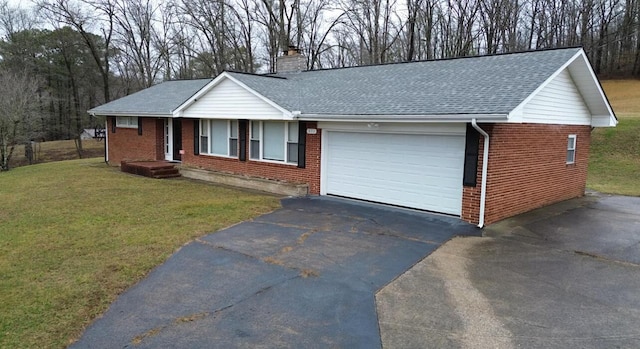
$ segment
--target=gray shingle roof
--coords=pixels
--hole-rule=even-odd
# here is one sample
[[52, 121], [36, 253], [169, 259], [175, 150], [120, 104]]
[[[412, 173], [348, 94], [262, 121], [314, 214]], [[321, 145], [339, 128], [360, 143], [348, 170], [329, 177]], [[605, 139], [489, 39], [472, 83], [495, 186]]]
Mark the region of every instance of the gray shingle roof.
[[[373, 115], [405, 115], [508, 114], [531, 94], [556, 71], [581, 50], [580, 47], [499, 55], [404, 63], [309, 71], [282, 74], [262, 75], [228, 72], [230, 76], [289, 111], [299, 111], [303, 114], [314, 114], [355, 118]], [[135, 115], [168, 115], [206, 85], [212, 79], [200, 79], [165, 82], [90, 110], [100, 115], [130, 114]]]
[[213, 79], [199, 79], [195, 80], [184, 80], [168, 81], [151, 87], [91, 109], [88, 113], [94, 113], [98, 115], [116, 115], [120, 114], [143, 115], [165, 115], [170, 116], [174, 110], [210, 82]]
[[310, 71], [274, 75], [285, 79], [232, 72], [232, 76], [289, 111], [300, 111], [305, 114], [356, 115], [432, 115], [455, 114], [508, 114], [581, 49], [571, 48], [500, 55], [405, 63]]

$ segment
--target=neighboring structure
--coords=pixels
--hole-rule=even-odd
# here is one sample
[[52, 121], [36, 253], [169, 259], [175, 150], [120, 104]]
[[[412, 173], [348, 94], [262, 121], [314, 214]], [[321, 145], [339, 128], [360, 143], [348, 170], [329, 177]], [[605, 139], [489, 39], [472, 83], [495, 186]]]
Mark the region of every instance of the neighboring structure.
[[[548, 204], [584, 195], [591, 127], [614, 127], [617, 121], [583, 50], [571, 48], [488, 56], [334, 69], [260, 75], [226, 72], [213, 79], [166, 82], [90, 110], [91, 114], [107, 116], [108, 162], [115, 165], [125, 160], [176, 160], [187, 166], [242, 175], [307, 184], [309, 195], [333, 195], [450, 214], [481, 226]], [[296, 50], [288, 52], [287, 59], [296, 59]]]
[[99, 129], [96, 128], [92, 129], [83, 129], [83, 131], [80, 135], [80, 138], [83, 140], [96, 139], [101, 140], [105, 138], [105, 130], [103, 129]]

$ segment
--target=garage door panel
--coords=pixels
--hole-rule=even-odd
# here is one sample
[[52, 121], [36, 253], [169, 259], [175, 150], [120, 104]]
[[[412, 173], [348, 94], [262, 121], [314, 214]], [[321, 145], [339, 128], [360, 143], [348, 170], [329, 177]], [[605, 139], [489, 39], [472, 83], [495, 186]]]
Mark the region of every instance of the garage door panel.
[[326, 152], [326, 193], [336, 195], [454, 214], [459, 214], [461, 205], [464, 146], [464, 136], [407, 135], [364, 133], [328, 132]]

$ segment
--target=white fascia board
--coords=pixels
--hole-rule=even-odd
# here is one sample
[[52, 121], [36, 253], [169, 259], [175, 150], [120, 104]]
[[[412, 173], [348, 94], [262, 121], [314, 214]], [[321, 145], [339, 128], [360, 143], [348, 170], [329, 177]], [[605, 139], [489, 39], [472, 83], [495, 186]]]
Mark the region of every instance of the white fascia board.
[[174, 110], [173, 115], [175, 117], [182, 117], [183, 113], [182, 112], [195, 102], [202, 96], [208, 92], [225, 79], [229, 79], [241, 87], [270, 105], [282, 112], [284, 116], [284, 119], [288, 120], [293, 119], [291, 112], [277, 104], [233, 77], [227, 72], [225, 71], [209, 83], [180, 106]]
[[[265, 116], [252, 116], [242, 115], [241, 119], [249, 120], [274, 121], [290, 121], [297, 120], [289, 113], [283, 113], [281, 118], [277, 118]], [[200, 119], [225, 120], [234, 119], [233, 117], [227, 116], [213, 116], [209, 115], [205, 117], [195, 116], [184, 116], [181, 111], [178, 115], [174, 113], [174, 117], [183, 117], [189, 119]]]
[[463, 123], [468, 123], [475, 118], [479, 121], [487, 123], [494, 122], [506, 122], [509, 114], [452, 114], [430, 115], [339, 115], [317, 114], [301, 114], [297, 119], [303, 121], [319, 121], [342, 122], [386, 122], [409, 123]]
[[138, 113], [130, 112], [99, 112], [89, 111], [87, 112], [91, 115], [98, 116], [120, 116], [143, 117], [149, 117], [168, 118], [172, 117], [172, 113], [162, 114], [153, 113], [153, 114]]
[[618, 121], [616, 118], [610, 115], [597, 115], [592, 117], [591, 127], [614, 127], [617, 125]]

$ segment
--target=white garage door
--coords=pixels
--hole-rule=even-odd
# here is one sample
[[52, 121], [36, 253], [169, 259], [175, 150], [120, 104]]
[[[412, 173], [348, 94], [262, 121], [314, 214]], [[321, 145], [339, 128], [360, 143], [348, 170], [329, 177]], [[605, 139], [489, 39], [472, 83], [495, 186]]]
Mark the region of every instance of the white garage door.
[[462, 188], [465, 142], [464, 136], [439, 135], [420, 135], [342, 132], [331, 131], [327, 133], [325, 152], [326, 159], [325, 184], [326, 194], [335, 195], [439, 212], [459, 215], [461, 211]]

